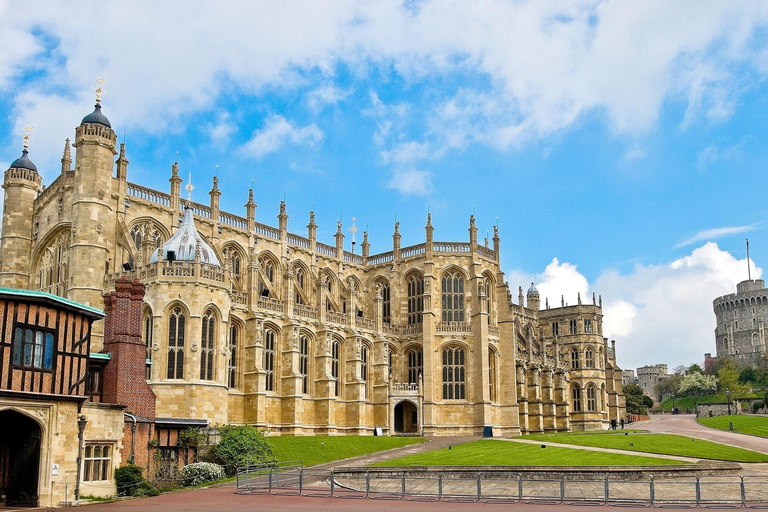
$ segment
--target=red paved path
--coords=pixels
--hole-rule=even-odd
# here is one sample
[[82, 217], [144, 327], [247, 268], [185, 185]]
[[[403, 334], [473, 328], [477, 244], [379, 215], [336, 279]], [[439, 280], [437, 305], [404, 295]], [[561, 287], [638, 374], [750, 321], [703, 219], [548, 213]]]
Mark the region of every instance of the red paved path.
[[651, 420], [633, 424], [632, 428], [644, 429], [656, 433], [671, 433], [708, 440], [720, 443], [757, 451], [768, 454], [768, 439], [737, 433], [717, 430], [698, 424], [695, 420], [695, 415], [660, 415], [651, 418]]

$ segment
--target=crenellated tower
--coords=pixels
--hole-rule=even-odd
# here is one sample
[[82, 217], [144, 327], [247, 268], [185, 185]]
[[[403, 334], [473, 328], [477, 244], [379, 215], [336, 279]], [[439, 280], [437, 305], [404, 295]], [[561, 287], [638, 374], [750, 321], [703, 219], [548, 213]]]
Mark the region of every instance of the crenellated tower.
[[[116, 261], [113, 245], [116, 227], [115, 202], [112, 197], [114, 158], [117, 154], [116, 144], [117, 138], [108, 119], [101, 111], [100, 88], [98, 88], [95, 110], [85, 117], [76, 129], [74, 146], [77, 150], [75, 164], [72, 211], [71, 242], [69, 257], [71, 265], [67, 297], [83, 304], [99, 307], [103, 304], [103, 278], [123, 262]], [[96, 351], [101, 349], [103, 337], [103, 322], [95, 322], [93, 328], [92, 345]]]
[[9, 168], [5, 173], [2, 187], [5, 191], [1, 243], [3, 251], [0, 266], [0, 283], [3, 287], [26, 288], [30, 287], [30, 260], [33, 241], [36, 236], [33, 216], [34, 202], [42, 187], [42, 180], [35, 165], [28, 157], [29, 128], [24, 134], [24, 145], [21, 157], [12, 162]]

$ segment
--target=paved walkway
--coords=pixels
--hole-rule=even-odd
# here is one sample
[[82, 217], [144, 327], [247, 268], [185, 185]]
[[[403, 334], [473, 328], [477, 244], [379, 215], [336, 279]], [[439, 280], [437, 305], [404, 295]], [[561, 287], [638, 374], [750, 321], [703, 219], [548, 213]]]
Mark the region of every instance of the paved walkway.
[[716, 442], [768, 454], [768, 438], [762, 438], [733, 432], [723, 431], [703, 426], [695, 421], [695, 415], [659, 415], [653, 417], [649, 420], [633, 424], [632, 428], [644, 429], [656, 433], [672, 433]]

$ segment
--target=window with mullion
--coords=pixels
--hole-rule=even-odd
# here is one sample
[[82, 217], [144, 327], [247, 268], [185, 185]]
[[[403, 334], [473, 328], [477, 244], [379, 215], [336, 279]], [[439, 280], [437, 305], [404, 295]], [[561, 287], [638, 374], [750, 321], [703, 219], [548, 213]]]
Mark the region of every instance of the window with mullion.
[[208, 310], [202, 320], [201, 355], [200, 380], [213, 380], [214, 357], [215, 353], [214, 349], [215, 331], [215, 318], [212, 311]]
[[447, 348], [443, 350], [443, 399], [452, 400], [461, 400], [465, 399], [465, 360], [464, 349], [457, 347]]
[[275, 332], [268, 329], [265, 332], [264, 364], [265, 378], [265, 391], [274, 391], [274, 379], [275, 347]]
[[167, 379], [184, 379], [184, 349], [185, 327], [185, 316], [180, 308], [176, 307], [171, 313], [169, 320], [168, 362], [167, 367]]

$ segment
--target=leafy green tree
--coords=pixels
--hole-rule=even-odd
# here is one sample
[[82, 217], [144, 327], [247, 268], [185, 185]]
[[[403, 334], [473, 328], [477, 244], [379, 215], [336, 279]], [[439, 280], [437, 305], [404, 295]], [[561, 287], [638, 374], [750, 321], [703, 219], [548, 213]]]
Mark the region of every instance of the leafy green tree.
[[719, 387], [719, 391], [724, 394], [728, 390], [730, 390], [731, 398], [739, 398], [744, 396], [751, 391], [751, 385], [747, 384], [743, 384], [739, 382], [740, 371], [732, 360], [727, 360], [722, 366], [718, 372]]
[[623, 389], [625, 396], [627, 414], [647, 414], [647, 408], [644, 404], [643, 398], [644, 394], [641, 387], [635, 384], [627, 384]]
[[220, 441], [213, 450], [213, 454], [218, 463], [225, 467], [229, 474], [234, 474], [238, 467], [274, 463], [276, 459], [273, 454], [270, 446], [261, 432], [251, 425], [227, 425], [219, 428]]
[[738, 379], [739, 384], [752, 384], [757, 383], [760, 379], [761, 375], [758, 371], [752, 368], [744, 368], [739, 372]]
[[675, 375], [670, 375], [658, 381], [654, 387], [654, 394], [660, 402], [665, 398], [670, 396], [674, 393], [677, 393], [678, 387], [683, 375], [679, 374], [673, 374]]
[[691, 373], [696, 373], [703, 374], [704, 372], [701, 367], [696, 363], [692, 363], [688, 368], [686, 372], [686, 374]]
[[678, 389], [678, 393], [683, 396], [702, 396], [717, 391], [718, 378], [714, 376], [697, 373], [691, 373], [681, 378]]

